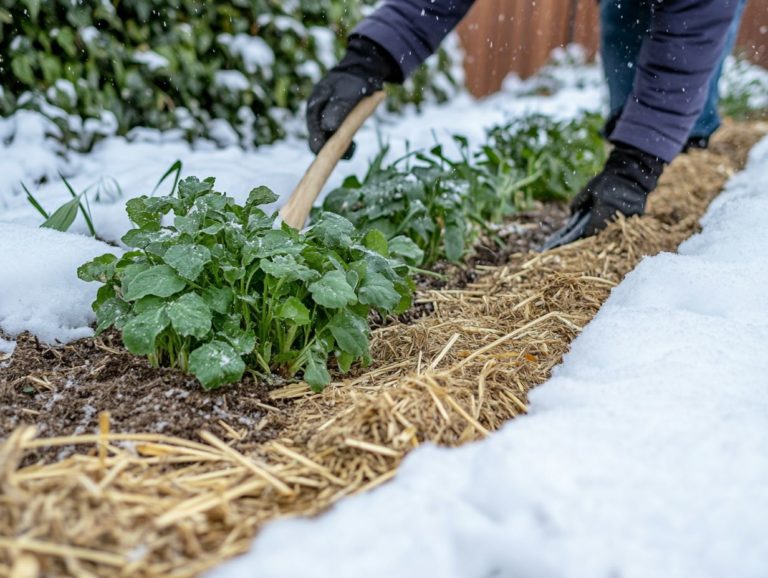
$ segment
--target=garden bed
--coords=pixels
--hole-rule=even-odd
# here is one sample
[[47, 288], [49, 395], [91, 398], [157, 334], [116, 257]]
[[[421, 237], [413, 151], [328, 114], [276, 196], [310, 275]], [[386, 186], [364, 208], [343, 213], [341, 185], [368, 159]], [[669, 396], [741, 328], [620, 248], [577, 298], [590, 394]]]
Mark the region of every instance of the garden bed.
[[[622, 220], [598, 237], [543, 254], [517, 253], [495, 266], [475, 263], [476, 276], [444, 289], [423, 288], [416, 304], [429, 304], [433, 311], [407, 324], [391, 323], [380, 328], [373, 334], [372, 353], [375, 364], [314, 395], [301, 383], [261, 392], [216, 394], [228, 412], [243, 411], [255, 420], [274, 420], [274, 426], [262, 427], [265, 437], [238, 440], [241, 427], [230, 417], [226, 428], [203, 411], [179, 440], [159, 433], [139, 433], [120, 418], [123, 403], [93, 408], [109, 410], [114, 418], [101, 420], [101, 433], [54, 439], [35, 439], [32, 429], [18, 427], [0, 449], [2, 499], [0, 525], [9, 529], [0, 540], [0, 571], [41, 565], [47, 575], [92, 573], [111, 577], [119, 566], [125, 576], [191, 576], [245, 549], [260, 525], [281, 515], [318, 513], [346, 495], [370, 489], [392, 478], [404, 454], [425, 441], [452, 446], [481, 437], [527, 409], [527, 391], [546, 380], [576, 334], [592, 318], [612, 288], [645, 255], [669, 251], [697, 230], [699, 217], [727, 179], [744, 164], [748, 150], [765, 131], [764, 125], [727, 125], [708, 151], [696, 151], [677, 160], [665, 175], [644, 219]], [[106, 337], [99, 348], [93, 340], [65, 348], [38, 349], [33, 340], [23, 340], [3, 374], [0, 390], [27, 423], [45, 422], [27, 411], [45, 411], [48, 384], [66, 391], [67, 372], [91, 362], [90, 369], [120, 358], [119, 349]], [[76, 443], [82, 453], [44, 465], [18, 466], [39, 451], [53, 452]], [[142, 380], [169, 379], [171, 383], [156, 388], [161, 393], [183, 386], [172, 372], [129, 366]], [[117, 379], [130, 373], [124, 364], [102, 369]], [[198, 423], [215, 435], [190, 438]], [[69, 422], [66, 427], [94, 428], [96, 417], [87, 424]], [[45, 436], [74, 433], [53, 428]], [[65, 404], [77, 413], [77, 400]], [[62, 377], [52, 378], [58, 365]]]

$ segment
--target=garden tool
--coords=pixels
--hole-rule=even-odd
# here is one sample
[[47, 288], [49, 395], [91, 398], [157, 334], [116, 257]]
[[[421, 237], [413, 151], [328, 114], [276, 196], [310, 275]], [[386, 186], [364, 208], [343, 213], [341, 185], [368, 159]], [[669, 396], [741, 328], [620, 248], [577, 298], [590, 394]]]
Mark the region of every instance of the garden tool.
[[339, 128], [324, 145], [285, 204], [279, 212], [283, 222], [299, 230], [304, 226], [314, 203], [338, 162], [348, 149], [356, 133], [368, 117], [372, 115], [378, 106], [385, 98], [385, 91], [378, 91], [361, 100], [346, 118]]

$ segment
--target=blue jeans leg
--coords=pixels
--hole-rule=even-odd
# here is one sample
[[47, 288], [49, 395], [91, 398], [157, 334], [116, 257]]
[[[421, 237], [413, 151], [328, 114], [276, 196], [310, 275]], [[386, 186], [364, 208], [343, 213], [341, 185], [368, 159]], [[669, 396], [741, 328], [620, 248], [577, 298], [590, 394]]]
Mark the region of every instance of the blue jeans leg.
[[720, 116], [718, 111], [719, 93], [719, 83], [725, 59], [732, 51], [737, 38], [743, 12], [746, 5], [746, 0], [740, 0], [733, 20], [729, 29], [724, 48], [720, 61], [710, 82], [708, 97], [704, 108], [701, 114], [697, 120], [691, 132], [691, 137], [710, 137], [720, 125]]

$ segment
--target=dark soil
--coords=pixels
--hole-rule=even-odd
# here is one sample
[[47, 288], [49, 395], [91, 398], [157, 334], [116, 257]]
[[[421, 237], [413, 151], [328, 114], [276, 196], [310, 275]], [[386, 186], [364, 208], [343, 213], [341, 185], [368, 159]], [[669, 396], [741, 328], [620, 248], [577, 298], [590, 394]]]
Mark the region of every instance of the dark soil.
[[[67, 345], [52, 346], [39, 343], [35, 337], [25, 333], [17, 338], [16, 350], [9, 360], [0, 361], [0, 440], [6, 437], [16, 428], [25, 424], [35, 425], [41, 438], [97, 432], [99, 413], [109, 410], [111, 431], [121, 433], [137, 432], [152, 433], [196, 439], [199, 431], [205, 429], [243, 449], [253, 444], [277, 437], [283, 426], [283, 414], [290, 401], [277, 402], [269, 398], [269, 392], [285, 383], [269, 382], [262, 377], [246, 376], [242, 382], [213, 391], [205, 391], [195, 379], [176, 370], [152, 367], [145, 358], [133, 356], [124, 350], [118, 332], [110, 331], [97, 338], [84, 339]], [[479, 276], [478, 266], [504, 264], [511, 254], [535, 249], [567, 218], [567, 207], [555, 204], [544, 204], [536, 210], [519, 214], [496, 232], [496, 238], [487, 237], [479, 240], [471, 257], [461, 266], [449, 263], [438, 263], [434, 268], [443, 278], [423, 277], [417, 280], [419, 290], [465, 287]], [[397, 321], [407, 323], [431, 313], [432, 304], [418, 304], [397, 319], [371, 318], [373, 328]], [[28, 460], [59, 458], [84, 449], [67, 446], [41, 454], [29, 456]]]
[[[281, 430], [281, 414], [285, 404], [270, 400], [268, 395], [271, 385], [248, 376], [240, 383], [215, 391], [205, 391], [194, 378], [172, 369], [151, 367], [146, 359], [131, 355], [122, 347], [118, 332], [109, 332], [97, 338], [85, 339], [66, 345], [52, 346], [41, 344], [34, 336], [23, 334], [17, 338], [17, 346], [10, 360], [0, 365], [0, 439], [6, 438], [14, 428], [24, 424], [35, 424], [41, 437], [61, 436], [97, 432], [99, 412], [110, 411], [111, 431], [122, 433], [136, 432], [155, 433], [194, 439], [200, 430], [205, 429], [224, 439], [236, 441], [240, 448], [272, 438]], [[58, 457], [68, 455], [74, 449], [66, 446]]]

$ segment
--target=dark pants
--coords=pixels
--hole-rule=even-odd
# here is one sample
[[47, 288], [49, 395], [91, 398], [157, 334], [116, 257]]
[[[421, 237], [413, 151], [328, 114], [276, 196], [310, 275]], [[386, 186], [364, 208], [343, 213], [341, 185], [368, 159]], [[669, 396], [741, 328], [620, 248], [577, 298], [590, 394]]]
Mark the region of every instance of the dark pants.
[[[600, 5], [601, 39], [601, 57], [610, 95], [610, 114], [613, 119], [617, 117], [631, 93], [635, 74], [635, 69], [642, 42], [648, 33], [650, 25], [651, 5], [655, 0], [601, 0]], [[708, 97], [704, 108], [691, 131], [690, 138], [709, 137], [720, 125], [720, 118], [717, 108], [719, 97], [718, 82], [721, 74], [724, 59], [731, 52], [736, 39], [746, 0], [740, 0], [739, 5], [730, 28], [721, 60], [710, 82]]]

